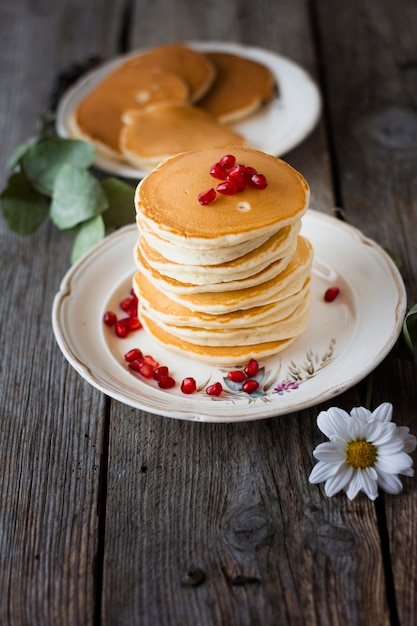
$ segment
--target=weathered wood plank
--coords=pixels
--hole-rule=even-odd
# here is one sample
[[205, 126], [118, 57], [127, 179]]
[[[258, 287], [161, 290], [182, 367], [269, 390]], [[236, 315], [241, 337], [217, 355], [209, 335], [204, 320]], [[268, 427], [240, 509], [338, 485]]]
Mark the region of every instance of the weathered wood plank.
[[[69, 264], [71, 237], [46, 224], [34, 236], [23, 238], [10, 234], [2, 217], [0, 223], [0, 255], [2, 286], [0, 305], [2, 322], [0, 331], [2, 351], [0, 386], [0, 462], [2, 474], [0, 491], [0, 623], [16, 625], [53, 624], [93, 624], [95, 605], [96, 556], [98, 537], [98, 499], [100, 464], [106, 403], [105, 398], [86, 384], [66, 363], [53, 338], [51, 326], [52, 299]], [[0, 77], [0, 175], [2, 187], [7, 176], [6, 163], [17, 144], [35, 132], [37, 114], [46, 112], [49, 92], [55, 73], [74, 61], [83, 60], [90, 50], [113, 53], [116, 48], [120, 9], [116, 3], [107, 2], [107, 15], [102, 2], [92, 2], [81, 11], [78, 2], [25, 2], [19, 1], [1, 3], [0, 12], [1, 72]]]
[[[405, 281], [410, 306], [417, 302], [417, 264], [416, 253], [417, 207], [415, 193], [417, 157], [417, 71], [417, 34], [414, 26], [417, 19], [416, 3], [365, 2], [344, 4], [342, 8], [326, 1], [317, 3], [331, 111], [331, 117], [344, 209], [352, 222], [385, 247], [393, 251], [401, 260], [401, 271]], [[417, 586], [417, 542], [413, 523], [417, 510], [417, 494], [414, 480], [406, 478], [403, 495], [384, 498], [389, 535], [389, 547], [393, 570], [393, 586], [391, 592], [401, 624], [414, 624], [417, 620], [415, 593]], [[373, 406], [387, 400], [394, 404], [394, 421], [408, 426], [413, 433], [417, 434], [417, 371], [415, 363], [399, 363], [392, 354], [375, 373]], [[333, 63], [329, 54], [337, 48], [339, 52], [337, 63]]]

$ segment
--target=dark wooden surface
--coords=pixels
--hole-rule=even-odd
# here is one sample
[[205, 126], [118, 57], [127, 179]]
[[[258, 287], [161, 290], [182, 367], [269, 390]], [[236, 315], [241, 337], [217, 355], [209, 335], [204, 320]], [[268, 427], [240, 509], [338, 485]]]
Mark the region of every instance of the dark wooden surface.
[[[84, 382], [64, 360], [50, 329], [52, 300], [69, 265], [72, 239], [47, 223], [29, 239], [11, 234], [0, 219], [1, 304], [0, 453], [0, 625], [148, 625], [391, 625], [414, 626], [417, 622], [417, 494], [415, 478], [406, 478], [400, 496], [381, 495], [374, 503], [361, 496], [351, 502], [343, 495], [326, 499], [322, 487], [308, 484], [313, 448], [323, 439], [316, 426], [316, 414], [331, 403], [283, 417], [245, 424], [200, 424], [167, 419], [131, 409], [107, 398]], [[55, 74], [92, 53], [108, 58], [124, 50], [182, 40], [238, 41], [281, 53], [305, 67], [318, 80], [324, 99], [323, 117], [311, 136], [285, 156], [311, 183], [313, 209], [341, 215], [400, 258], [410, 306], [417, 301], [417, 4], [412, 0], [366, 0], [335, 3], [330, 0], [231, 0], [227, 2], [80, 0], [5, 0], [0, 6], [0, 178], [2, 187], [7, 177], [6, 162], [18, 143], [34, 133], [37, 114], [45, 112]], [[394, 420], [417, 434], [417, 371], [415, 362], [402, 362], [390, 354], [375, 371], [372, 406], [388, 400], [394, 404]], [[363, 383], [340, 396], [335, 404], [347, 410], [365, 401]], [[202, 585], [185, 584], [198, 580], [198, 569], [205, 573]]]

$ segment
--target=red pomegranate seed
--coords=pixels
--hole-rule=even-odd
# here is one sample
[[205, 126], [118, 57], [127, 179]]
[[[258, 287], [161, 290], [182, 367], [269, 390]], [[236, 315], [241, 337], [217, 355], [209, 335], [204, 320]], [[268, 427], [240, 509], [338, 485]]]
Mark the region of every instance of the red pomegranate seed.
[[254, 187], [261, 190], [266, 188], [268, 183], [267, 182], [266, 177], [262, 174], [255, 174], [250, 178], [251, 182]]
[[230, 170], [228, 174], [229, 177], [232, 178], [236, 176], [242, 176], [244, 173], [246, 168], [244, 165], [240, 164], [235, 164]]
[[151, 355], [145, 355], [143, 358], [144, 362], [147, 364], [154, 370], [160, 366], [159, 362], [154, 359]]
[[216, 188], [218, 192], [224, 195], [233, 195], [238, 192], [236, 191], [238, 190], [237, 185], [230, 179], [226, 181], [217, 185], [217, 188]]
[[243, 391], [249, 394], [250, 394], [257, 390], [259, 386], [259, 384], [257, 380], [251, 379], [252, 380], [247, 380], [243, 383], [242, 388]]
[[246, 181], [243, 175], [241, 174], [235, 174], [231, 179], [228, 175], [225, 182], [227, 183], [231, 182], [232, 184], [236, 186], [236, 192], [240, 192], [244, 190], [246, 185]]
[[220, 396], [223, 390], [222, 386], [220, 382], [217, 382], [208, 386], [206, 390], [207, 395], [212, 396]]
[[259, 370], [259, 366], [258, 362], [254, 359], [250, 359], [250, 360], [247, 365], [244, 369], [245, 372], [249, 378], [256, 376]]
[[116, 335], [120, 338], [126, 338], [129, 333], [129, 329], [127, 325], [127, 320], [129, 320], [129, 318], [124, 318], [116, 322], [115, 327], [115, 331]]
[[130, 316], [126, 322], [126, 325], [129, 331], [130, 332], [141, 329], [142, 325], [138, 317], [136, 316]]
[[247, 377], [247, 373], [243, 370], [236, 370], [234, 371], [229, 371], [227, 374], [227, 378], [233, 382], [240, 383], [245, 381]]
[[136, 308], [137, 304], [137, 301], [131, 295], [130, 297], [124, 298], [120, 303], [120, 307], [123, 311], [128, 312], [133, 308]]
[[137, 348], [134, 348], [130, 350], [124, 355], [125, 360], [128, 362], [132, 362], [137, 360], [142, 359], [143, 355], [141, 350]]
[[229, 155], [225, 155], [219, 159], [218, 164], [223, 167], [223, 168], [228, 169], [232, 168], [235, 164], [236, 160], [236, 158], [234, 155], [228, 154]]
[[326, 291], [324, 295], [324, 300], [327, 302], [332, 302], [338, 295], [340, 291], [341, 290], [337, 287], [331, 287], [326, 290]]
[[223, 180], [226, 178], [227, 174], [227, 170], [218, 163], [216, 163], [211, 167], [210, 171], [210, 175], [215, 178], [218, 179]]
[[117, 321], [117, 317], [115, 313], [111, 311], [107, 311], [103, 316], [103, 321], [107, 326], [111, 327], [115, 325]]
[[198, 196], [199, 203], [203, 205], [206, 205], [215, 200], [217, 194], [214, 188], [212, 188], [200, 193]]
[[160, 366], [156, 368], [153, 373], [153, 377], [155, 380], [159, 380], [160, 378], [164, 376], [168, 376], [169, 372], [169, 370], [167, 366]]
[[163, 389], [168, 389], [174, 387], [176, 383], [175, 382], [174, 378], [168, 375], [164, 375], [166, 376], [161, 376], [158, 380], [158, 386]]
[[187, 394], [191, 394], [195, 392], [197, 387], [195, 379], [191, 377], [187, 377], [185, 378], [184, 378], [181, 384], [181, 389], [182, 393]]
[[128, 363], [128, 368], [137, 373], [139, 373], [140, 368], [142, 361], [140, 360], [133, 360]]
[[257, 174], [257, 170], [254, 168], [250, 166], [244, 166], [244, 171], [242, 172], [244, 176], [250, 179], [253, 175]]
[[129, 364], [129, 367], [133, 365], [133, 364], [137, 364], [137, 371], [144, 377], [148, 379], [149, 379], [153, 377], [153, 368], [148, 364], [141, 360], [142, 361], [134, 361], [133, 363]]

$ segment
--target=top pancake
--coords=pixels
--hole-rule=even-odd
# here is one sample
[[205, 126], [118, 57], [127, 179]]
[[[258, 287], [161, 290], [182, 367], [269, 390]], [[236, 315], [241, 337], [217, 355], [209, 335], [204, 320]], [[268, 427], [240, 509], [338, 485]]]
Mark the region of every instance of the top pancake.
[[271, 100], [277, 87], [274, 75], [268, 67], [256, 61], [233, 54], [221, 52], [206, 52], [206, 56], [216, 66], [216, 78], [211, 88], [199, 102], [197, 106], [216, 118], [219, 122], [228, 123], [236, 122], [255, 112], [265, 103]]
[[237, 163], [252, 167], [265, 176], [269, 185], [262, 190], [247, 186], [242, 192], [229, 196], [218, 194], [216, 200], [207, 206], [202, 206], [198, 200], [199, 193], [213, 187], [219, 182], [210, 175], [210, 168], [226, 153], [217, 148], [194, 152], [188, 152], [177, 155], [161, 164], [137, 185], [135, 200], [139, 226], [142, 231], [150, 231], [171, 242], [198, 248], [214, 249], [218, 246], [234, 245], [277, 230], [300, 219], [309, 206], [309, 187], [302, 175], [281, 159], [249, 148], [230, 148], [229, 152], [235, 155]]
[[137, 70], [141, 70], [145, 68], [158, 68], [165, 71], [175, 73], [183, 78], [188, 85], [190, 102], [194, 102], [198, 100], [205, 94], [212, 84], [215, 78], [216, 72], [214, 65], [206, 55], [179, 43], [162, 45], [143, 52], [127, 61], [127, 65]]

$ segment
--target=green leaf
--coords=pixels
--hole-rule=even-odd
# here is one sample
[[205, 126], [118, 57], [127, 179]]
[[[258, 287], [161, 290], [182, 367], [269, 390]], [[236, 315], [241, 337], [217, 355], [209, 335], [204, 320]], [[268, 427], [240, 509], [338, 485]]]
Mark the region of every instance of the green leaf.
[[53, 194], [55, 181], [61, 169], [64, 164], [71, 164], [81, 169], [87, 169], [92, 164], [95, 157], [95, 150], [92, 144], [86, 141], [54, 137], [42, 141], [30, 147], [26, 152], [23, 158], [22, 164], [28, 178], [32, 185], [40, 192], [50, 196]]
[[71, 256], [71, 262], [74, 263], [90, 249], [102, 240], [105, 235], [105, 228], [103, 219], [101, 215], [99, 215], [81, 224], [78, 230], [74, 243]]
[[402, 329], [403, 339], [410, 359], [414, 359], [414, 349], [417, 344], [417, 305], [414, 305], [409, 311], [406, 316], [403, 325], [403, 331]]
[[22, 171], [14, 174], [9, 178], [7, 186], [0, 195], [0, 204], [2, 212], [9, 228], [14, 232], [20, 235], [28, 235], [34, 232], [44, 221], [47, 217], [49, 212], [49, 201], [43, 196], [32, 189]]
[[135, 214], [134, 199], [135, 189], [131, 186], [115, 178], [108, 178], [100, 182], [103, 188], [109, 203], [109, 207], [103, 216], [107, 228], [124, 226], [135, 222]]
[[67, 164], [62, 166], [60, 171], [56, 179], [52, 201], [50, 215], [53, 222], [59, 229], [69, 229], [77, 225], [98, 215], [107, 209], [108, 205], [108, 201], [100, 184], [93, 175], [70, 164]]
[[24, 142], [18, 145], [14, 152], [9, 159], [7, 163], [9, 169], [12, 171], [18, 166], [26, 153], [30, 147], [37, 143], [38, 140], [37, 137], [32, 137]]

